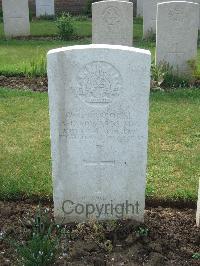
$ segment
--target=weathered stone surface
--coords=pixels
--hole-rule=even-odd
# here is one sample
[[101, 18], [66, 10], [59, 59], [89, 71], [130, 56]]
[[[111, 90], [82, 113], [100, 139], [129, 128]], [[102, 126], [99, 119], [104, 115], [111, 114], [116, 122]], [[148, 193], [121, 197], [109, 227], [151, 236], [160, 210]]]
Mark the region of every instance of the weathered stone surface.
[[[166, 0], [143, 0], [143, 36], [144, 38], [148, 37], [149, 33], [149, 32], [154, 33], [156, 33], [156, 21], [157, 9], [157, 5], [158, 3], [167, 2]], [[200, 0], [193, 0], [195, 1], [190, 0], [189, 2], [193, 2], [198, 3], [200, 4]], [[183, 1], [181, 0], [175, 0], [179, 2]], [[200, 27], [200, 19], [199, 20], [199, 29]], [[199, 16], [200, 17], [200, 13]]]
[[143, 0], [137, 0], [137, 16], [141, 16], [142, 18], [143, 14]]
[[190, 74], [190, 68], [187, 60], [195, 59], [197, 55], [197, 42], [198, 34], [199, 12], [199, 4], [183, 1], [174, 1], [172, 2], [166, 2], [158, 4], [157, 24], [156, 53], [156, 64], [164, 63], [165, 62], [172, 66], [174, 71], [180, 74], [186, 73]]
[[55, 217], [58, 222], [83, 221], [93, 217], [100, 219], [131, 218], [138, 221], [143, 221], [145, 198], [145, 184], [147, 152], [148, 117], [149, 101], [151, 56], [149, 51], [123, 46], [99, 45], [87, 45], [85, 46], [76, 46], [51, 50], [48, 54], [48, 66], [49, 94], [51, 129], [52, 165], [53, 172], [54, 202]]
[[48, 15], [55, 15], [55, 13], [54, 0], [36, 0], [36, 16], [38, 17]]
[[8, 37], [26, 36], [30, 34], [29, 12], [28, 4], [28, 0], [3, 0], [2, 3], [3, 12], [4, 30], [5, 36]]
[[156, 18], [157, 8], [157, 4], [165, 1], [159, 0], [143, 0], [143, 37], [146, 38], [148, 37], [150, 33], [156, 33]]
[[196, 217], [196, 221], [198, 228], [200, 225], [200, 178], [199, 181], [199, 186], [198, 195], [197, 210]]
[[96, 2], [92, 4], [92, 42], [95, 44], [108, 44], [121, 45], [132, 46], [133, 38], [133, 3], [126, 1], [99, 1], [101, 2]]

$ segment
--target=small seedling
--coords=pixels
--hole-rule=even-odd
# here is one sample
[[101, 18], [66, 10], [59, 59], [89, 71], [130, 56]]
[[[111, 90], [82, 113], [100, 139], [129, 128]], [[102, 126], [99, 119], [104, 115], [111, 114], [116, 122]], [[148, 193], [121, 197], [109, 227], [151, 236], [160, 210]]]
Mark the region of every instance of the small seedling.
[[192, 257], [193, 259], [200, 260], [200, 253], [194, 253]]
[[108, 240], [104, 243], [104, 247], [105, 251], [110, 252], [108, 253], [112, 252], [113, 248], [112, 242], [109, 240]]
[[62, 232], [62, 228], [58, 225], [54, 224], [51, 219], [48, 212], [42, 212], [39, 206], [31, 225], [31, 233], [26, 243], [21, 244], [21, 243], [14, 243], [18, 257], [19, 262], [23, 265], [28, 266], [39, 266], [54, 265], [58, 251], [59, 244]]
[[149, 232], [149, 231], [150, 230], [145, 227], [139, 227], [137, 231], [136, 231], [140, 237], [144, 237], [148, 236]]
[[74, 35], [75, 31], [74, 25], [74, 21], [72, 17], [69, 13], [62, 13], [62, 15], [56, 19], [56, 25], [58, 29], [59, 35], [62, 40], [70, 40], [70, 38]]

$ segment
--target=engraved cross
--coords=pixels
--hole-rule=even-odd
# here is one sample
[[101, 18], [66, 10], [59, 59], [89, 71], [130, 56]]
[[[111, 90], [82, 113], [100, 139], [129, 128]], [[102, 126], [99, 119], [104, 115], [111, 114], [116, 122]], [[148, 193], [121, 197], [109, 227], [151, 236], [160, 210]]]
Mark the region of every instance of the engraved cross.
[[84, 162], [86, 166], [91, 166], [98, 167], [97, 170], [98, 179], [99, 187], [99, 191], [102, 191], [102, 184], [103, 174], [103, 170], [105, 166], [114, 166], [115, 164], [115, 160], [105, 160], [103, 154], [103, 146], [101, 145], [96, 145], [97, 158], [94, 160], [84, 160]]

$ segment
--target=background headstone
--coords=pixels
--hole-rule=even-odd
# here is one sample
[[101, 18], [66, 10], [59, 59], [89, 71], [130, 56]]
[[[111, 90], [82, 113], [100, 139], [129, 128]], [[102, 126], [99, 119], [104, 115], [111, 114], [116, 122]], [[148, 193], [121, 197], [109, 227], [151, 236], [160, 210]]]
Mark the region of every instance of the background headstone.
[[143, 14], [143, 0], [137, 0], [137, 16], [141, 16], [142, 18]]
[[38, 17], [47, 15], [48, 16], [55, 15], [55, 13], [54, 0], [36, 0], [36, 16]]
[[166, 0], [143, 0], [143, 37], [145, 38], [149, 37], [150, 34], [156, 33], [156, 19], [157, 7], [157, 3], [163, 2]]
[[132, 46], [133, 40], [133, 3], [126, 1], [101, 1], [92, 4], [92, 43], [97, 44], [108, 44], [121, 45]]
[[2, 3], [3, 12], [4, 32], [6, 37], [10, 37], [25, 36], [30, 35], [30, 28], [29, 15], [28, 0], [3, 0]]
[[198, 26], [199, 20], [199, 4], [195, 3], [181, 1], [176, 2], [174, 1], [172, 2], [167, 2], [158, 4], [157, 22], [156, 55], [156, 64], [159, 64], [165, 62], [172, 66], [174, 71], [181, 74], [184, 73], [190, 73], [190, 68], [187, 60], [196, 59], [197, 53]]
[[[148, 36], [149, 34], [149, 32], [156, 33], [156, 21], [157, 9], [157, 5], [158, 3], [167, 2], [166, 0], [142, 0], [143, 2], [143, 36], [144, 38]], [[199, 3], [200, 5], [200, 0], [190, 0], [189, 2]], [[199, 13], [199, 23], [198, 25], [200, 30], [200, 11]], [[176, 2], [178, 1], [182, 2], [182, 0], [176, 0]]]
[[199, 228], [200, 224], [200, 178], [199, 180], [199, 184], [198, 197], [197, 208], [196, 219], [196, 223]]
[[[54, 205], [55, 217], [58, 222], [83, 221], [92, 216], [99, 219], [131, 218], [138, 221], [143, 221], [145, 202], [145, 188], [147, 153], [148, 116], [149, 105], [150, 73], [151, 57], [149, 51], [123, 46], [97, 45], [88, 45], [86, 46], [76, 46], [51, 50], [48, 54], [48, 71], [51, 135], [52, 162], [54, 195]], [[96, 210], [102, 208], [101, 214]], [[104, 209], [107, 203], [108, 210]]]

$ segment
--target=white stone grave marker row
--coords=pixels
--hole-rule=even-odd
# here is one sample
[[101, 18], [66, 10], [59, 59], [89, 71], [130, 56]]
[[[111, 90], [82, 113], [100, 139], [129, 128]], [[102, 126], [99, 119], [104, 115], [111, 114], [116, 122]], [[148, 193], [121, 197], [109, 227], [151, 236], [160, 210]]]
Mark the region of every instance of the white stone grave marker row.
[[[165, 2], [169, 2], [165, 0], [143, 0], [143, 36], [144, 38], [148, 37], [149, 33], [156, 33], [156, 22], [157, 8], [157, 4], [160, 3]], [[199, 3], [200, 5], [200, 0], [191, 0], [187, 2]], [[199, 19], [198, 26], [200, 30], [200, 11], [199, 13]], [[175, 0], [177, 1], [184, 2], [181, 0]]]

